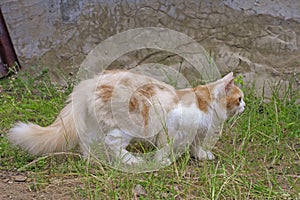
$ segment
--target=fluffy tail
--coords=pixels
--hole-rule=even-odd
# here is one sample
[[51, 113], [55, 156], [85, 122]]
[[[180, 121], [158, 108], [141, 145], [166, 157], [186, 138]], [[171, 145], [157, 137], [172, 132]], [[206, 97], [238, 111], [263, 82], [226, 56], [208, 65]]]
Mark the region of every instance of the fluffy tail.
[[65, 108], [62, 111], [56, 120], [51, 125], [47, 127], [43, 127], [30, 123], [26, 124], [21, 122], [16, 123], [14, 127], [10, 129], [8, 134], [8, 138], [12, 143], [13, 145], [18, 146], [26, 150], [31, 154], [35, 155], [39, 155], [47, 153], [58, 152], [69, 150], [75, 147], [79, 143], [78, 138], [73, 117], [72, 108], [72, 103], [69, 102]]

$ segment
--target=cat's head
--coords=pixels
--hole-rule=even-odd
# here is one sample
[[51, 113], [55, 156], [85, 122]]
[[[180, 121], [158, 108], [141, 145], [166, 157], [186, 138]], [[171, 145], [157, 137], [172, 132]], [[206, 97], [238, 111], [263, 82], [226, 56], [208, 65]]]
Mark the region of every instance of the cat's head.
[[245, 107], [244, 96], [244, 95], [240, 88], [235, 85], [234, 82], [234, 77], [232, 72], [222, 78], [211, 84], [212, 99], [213, 97], [217, 103], [218, 102], [221, 108], [226, 109], [226, 113], [227, 117], [230, 117], [234, 115], [239, 114], [243, 112]]

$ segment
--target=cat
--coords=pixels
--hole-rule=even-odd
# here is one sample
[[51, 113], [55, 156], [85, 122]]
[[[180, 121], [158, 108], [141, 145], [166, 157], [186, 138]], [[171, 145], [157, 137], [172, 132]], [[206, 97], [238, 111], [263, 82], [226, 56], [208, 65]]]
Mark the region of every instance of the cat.
[[183, 148], [189, 148], [191, 155], [197, 159], [214, 159], [214, 155], [209, 150], [214, 143], [212, 138], [219, 135], [219, 128], [227, 118], [243, 112], [245, 107], [244, 94], [234, 83], [233, 72], [214, 82], [192, 88], [177, 90], [172, 86], [147, 76], [124, 70], [106, 70], [103, 74], [92, 79], [85, 80], [75, 86], [67, 101], [65, 106], [55, 121], [47, 127], [43, 127], [30, 123], [17, 122], [9, 131], [8, 138], [14, 146], [18, 146], [26, 150], [31, 154], [38, 155], [55, 152], [68, 151], [77, 147], [84, 156], [89, 156], [91, 145], [100, 140], [109, 148], [115, 158], [120, 157], [123, 163], [131, 165], [141, 163], [142, 159], [134, 155], [126, 149], [132, 140], [140, 139], [149, 141], [158, 148], [155, 158], [159, 161], [171, 162], [168, 158], [172, 150]]

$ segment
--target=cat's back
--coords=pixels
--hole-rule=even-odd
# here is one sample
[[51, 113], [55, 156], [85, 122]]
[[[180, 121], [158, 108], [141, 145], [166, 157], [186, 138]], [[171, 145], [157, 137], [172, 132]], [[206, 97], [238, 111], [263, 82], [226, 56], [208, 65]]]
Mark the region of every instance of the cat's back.
[[100, 97], [102, 96], [104, 100], [110, 100], [110, 98], [115, 98], [119, 97], [123, 99], [126, 97], [129, 98], [140, 98], [138, 97], [146, 98], [150, 100], [153, 98], [160, 99], [165, 101], [172, 96], [176, 97], [176, 90], [172, 86], [167, 84], [163, 82], [148, 76], [124, 70], [106, 70], [103, 74], [98, 77], [97, 84], [96, 92]]
[[173, 92], [174, 88], [173, 87], [163, 82], [149, 76], [141, 74], [136, 72], [132, 72], [127, 70], [105, 70], [104, 73], [97, 77], [98, 79], [98, 85], [108, 84], [116, 87], [120, 86], [125, 87], [131, 87], [138, 88], [148, 84], [152, 84], [161, 87], [158, 87], [158, 89], [162, 89], [162, 88], [170, 90], [172, 90]]

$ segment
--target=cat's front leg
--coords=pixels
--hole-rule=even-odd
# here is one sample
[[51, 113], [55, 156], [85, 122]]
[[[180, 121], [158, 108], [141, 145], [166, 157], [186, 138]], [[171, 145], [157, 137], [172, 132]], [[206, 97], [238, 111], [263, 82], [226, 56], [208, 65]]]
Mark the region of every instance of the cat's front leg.
[[170, 158], [171, 158], [170, 151], [171, 151], [170, 147], [171, 146], [167, 144], [167, 145], [158, 150], [155, 155], [155, 161], [159, 163], [160, 165], [165, 166], [169, 166], [172, 162]]
[[195, 158], [199, 160], [211, 160], [215, 159], [215, 157], [212, 152], [203, 150], [201, 146], [191, 146], [190, 151], [191, 155]]
[[198, 133], [195, 138], [190, 148], [190, 152], [194, 158], [201, 160], [208, 159], [206, 160], [211, 160], [215, 159], [215, 157], [211, 151], [218, 140], [219, 139], [222, 128], [222, 125], [218, 126], [210, 126], [208, 130], [199, 132]]
[[184, 153], [188, 150], [189, 146], [192, 142], [195, 136], [194, 134], [187, 133], [183, 131], [174, 131], [171, 129], [169, 129], [169, 133], [173, 133], [175, 132], [177, 134], [168, 134], [170, 135], [164, 134], [160, 135], [159, 140], [159, 145], [158, 145], [160, 149], [156, 152], [155, 160], [160, 162], [161, 163], [166, 166], [170, 165], [173, 162]]
[[122, 163], [130, 165], [136, 165], [142, 163], [143, 161], [142, 159], [133, 155], [125, 149], [122, 149], [120, 155], [120, 157], [122, 161]]
[[215, 157], [211, 151], [205, 150], [203, 149], [202, 144], [203, 146], [203, 141], [200, 136], [196, 136], [195, 140], [193, 142], [190, 147], [190, 152], [193, 157], [199, 160], [211, 160], [215, 159]]

